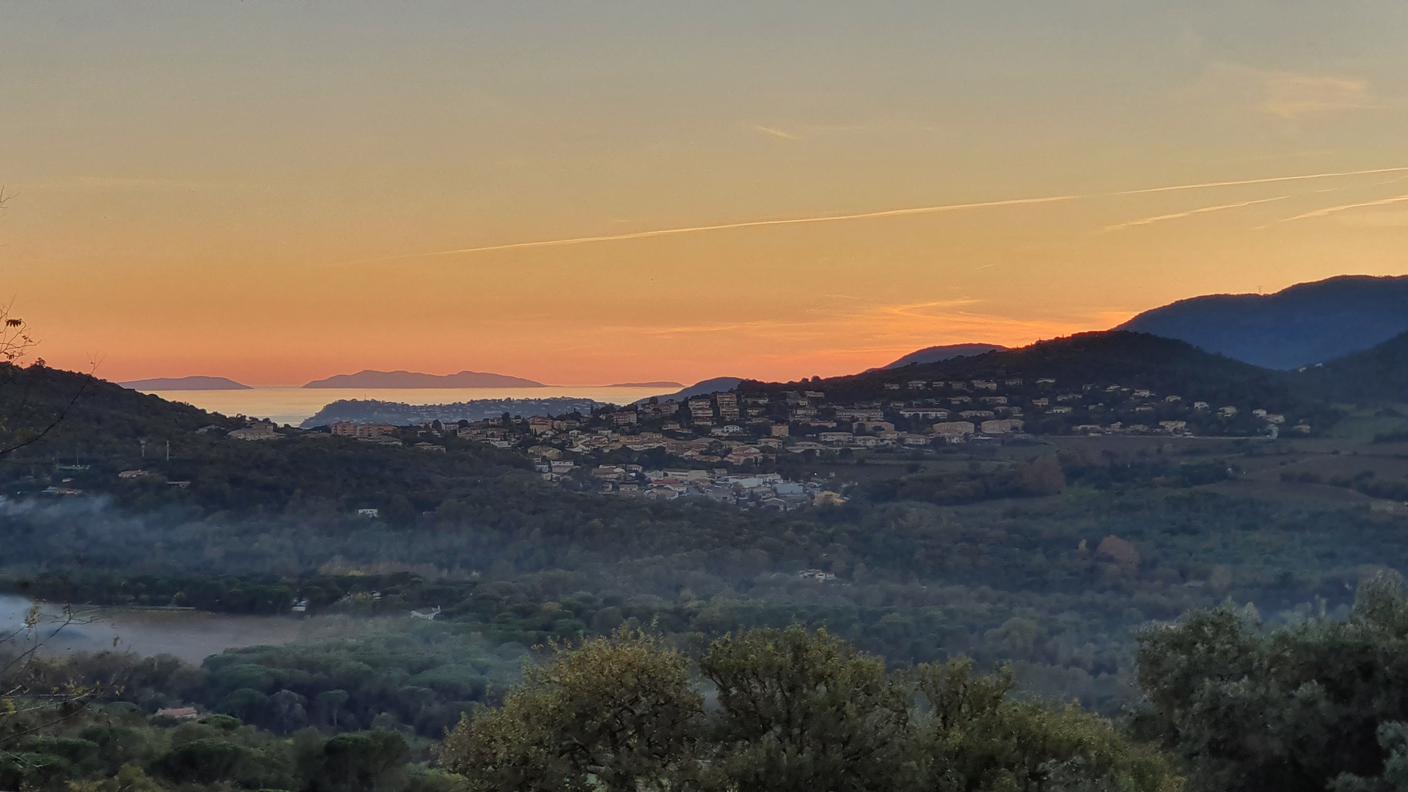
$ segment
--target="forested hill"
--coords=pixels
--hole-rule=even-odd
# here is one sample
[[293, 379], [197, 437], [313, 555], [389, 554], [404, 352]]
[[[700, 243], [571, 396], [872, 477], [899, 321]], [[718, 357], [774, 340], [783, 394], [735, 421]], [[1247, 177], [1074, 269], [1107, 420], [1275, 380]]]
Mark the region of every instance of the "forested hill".
[[1384, 343], [1367, 350], [1319, 366], [1306, 369], [1298, 375], [1307, 390], [1337, 402], [1408, 402], [1408, 331]]
[[1307, 400], [1287, 373], [1268, 370], [1202, 351], [1188, 343], [1142, 333], [1110, 331], [1085, 333], [1037, 343], [1027, 347], [906, 367], [898, 370], [877, 370], [849, 376], [787, 384], [744, 383], [743, 390], [808, 389], [825, 390], [829, 402], [885, 398], [889, 386], [920, 380], [1022, 379], [1028, 386], [1038, 379], [1055, 379], [1057, 389], [1078, 389], [1087, 384], [1105, 385], [1114, 384], [1147, 389], [1166, 394], [1182, 394], [1211, 402], [1258, 403], [1280, 410]]
[[1145, 332], [1187, 341], [1203, 349], [1262, 366], [1287, 370], [1325, 362], [1371, 347], [1408, 330], [1408, 277], [1345, 276], [1293, 286], [1271, 295], [1249, 294], [1211, 295], [1184, 300], [1140, 314], [1117, 329]]
[[152, 443], [187, 435], [209, 424], [232, 430], [244, 423], [182, 403], [163, 400], [89, 375], [37, 366], [22, 368], [2, 366], [0, 374], [0, 447], [33, 441], [37, 433], [50, 429], [43, 439], [45, 448], [72, 451], [72, 443], [80, 442], [87, 445], [134, 442], [144, 439]]

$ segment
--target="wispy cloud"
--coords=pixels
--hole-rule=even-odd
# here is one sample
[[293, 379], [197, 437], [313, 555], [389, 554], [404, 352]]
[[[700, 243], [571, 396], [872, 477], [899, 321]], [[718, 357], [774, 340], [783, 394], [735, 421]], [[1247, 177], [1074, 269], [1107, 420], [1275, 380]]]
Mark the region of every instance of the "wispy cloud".
[[648, 239], [742, 229], [819, 224], [934, 214], [971, 210], [1066, 202], [1084, 199], [1129, 196], [1169, 192], [1304, 181], [1389, 173], [1408, 173], [1408, 166], [1381, 168], [1169, 185], [1105, 192], [1025, 197], [801, 217], [752, 220], [704, 225], [674, 227], [633, 232], [506, 243], [444, 250], [383, 258], [376, 261], [387, 261], [475, 254], [499, 251], [574, 246], [598, 243]]
[[970, 209], [1048, 203], [1073, 200], [1082, 197], [1077, 195], [1062, 195], [928, 206], [806, 217], [757, 220], [708, 225], [659, 229], [630, 233], [511, 243], [441, 251], [423, 254], [418, 256], [446, 256], [515, 249], [581, 245], [601, 242], [646, 239], [676, 235], [761, 227], [811, 224], [938, 213]]
[[1353, 203], [1327, 207], [1278, 220], [1276, 223], [1286, 223], [1304, 220], [1320, 218], [1358, 209], [1376, 207], [1408, 202], [1408, 194], [1404, 194], [1371, 201]]
[[775, 139], [790, 141], [795, 141], [803, 139], [801, 136], [773, 126], [758, 125], [754, 125], [752, 130]]
[[1146, 217], [1107, 226], [1102, 230], [1106, 232], [1113, 232], [1130, 228], [1150, 225], [1162, 222], [1186, 218], [1203, 214], [1236, 209], [1284, 200], [1291, 195], [1281, 195], [1272, 197], [1231, 203], [1200, 207], [1183, 211]]
[[1282, 119], [1297, 120], [1302, 118], [1370, 108], [1378, 106], [1368, 82], [1364, 80], [1337, 76], [1281, 72], [1268, 72], [1261, 77], [1264, 96], [1257, 108], [1262, 112]]

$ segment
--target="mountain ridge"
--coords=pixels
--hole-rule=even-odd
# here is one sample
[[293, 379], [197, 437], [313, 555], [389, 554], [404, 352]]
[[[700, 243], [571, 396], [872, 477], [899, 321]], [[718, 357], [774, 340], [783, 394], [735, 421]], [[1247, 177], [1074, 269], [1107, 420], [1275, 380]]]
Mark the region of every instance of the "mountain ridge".
[[1370, 348], [1408, 330], [1408, 276], [1345, 275], [1294, 285], [1271, 294], [1211, 294], [1181, 300], [1143, 312], [1113, 329], [1146, 333], [1188, 342], [1205, 350], [1271, 369], [1290, 370], [1326, 362]]
[[439, 375], [399, 370], [392, 371], [365, 369], [352, 374], [341, 374], [307, 382], [301, 388], [370, 388], [393, 389], [440, 388], [542, 387], [549, 387], [543, 383], [529, 379], [496, 373], [465, 370], [451, 374]]
[[882, 367], [886, 369], [892, 369], [912, 365], [938, 362], [959, 357], [972, 357], [990, 352], [1008, 350], [1006, 346], [984, 343], [959, 343], [961, 344], [937, 345], [923, 348], [910, 353]]
[[224, 377], [196, 375], [177, 377], [159, 377], [117, 382], [120, 386], [134, 390], [145, 391], [208, 390], [250, 390], [251, 386]]

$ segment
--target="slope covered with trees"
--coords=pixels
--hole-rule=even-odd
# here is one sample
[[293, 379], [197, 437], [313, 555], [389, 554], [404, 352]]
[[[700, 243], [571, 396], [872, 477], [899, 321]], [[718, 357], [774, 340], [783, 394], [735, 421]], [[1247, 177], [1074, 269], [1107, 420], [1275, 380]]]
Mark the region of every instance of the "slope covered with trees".
[[1368, 348], [1408, 330], [1408, 277], [1343, 276], [1322, 281], [1295, 285], [1274, 294], [1209, 295], [1184, 300], [1140, 314], [1116, 329], [1142, 332], [1185, 341], [1203, 349], [1260, 366], [1287, 370], [1322, 363]]

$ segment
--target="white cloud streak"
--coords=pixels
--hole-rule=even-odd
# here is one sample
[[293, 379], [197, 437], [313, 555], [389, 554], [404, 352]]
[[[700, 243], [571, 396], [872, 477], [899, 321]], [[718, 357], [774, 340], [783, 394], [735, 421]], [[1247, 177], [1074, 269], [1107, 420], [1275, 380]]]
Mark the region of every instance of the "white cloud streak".
[[1138, 227], [1210, 213], [1241, 208], [1279, 201], [1287, 199], [1291, 195], [1282, 195], [1267, 198], [1201, 207], [1184, 211], [1147, 217], [1107, 226], [1102, 231], [1113, 232], [1130, 228]]
[[944, 213], [957, 211], [1065, 202], [1083, 199], [1126, 196], [1302, 181], [1376, 174], [1408, 172], [1408, 166], [1209, 182], [1161, 186], [1099, 193], [1058, 195], [948, 204], [804, 217], [769, 219], [658, 229], [627, 233], [528, 241], [444, 250], [389, 258], [383, 260], [395, 260], [475, 254], [499, 251], [573, 246], [610, 242], [648, 239], [731, 230], [844, 222], [862, 220]]
[[1286, 223], [1319, 218], [1357, 209], [1376, 207], [1408, 202], [1408, 194], [1405, 194], [1371, 201], [1354, 203], [1322, 208], [1276, 221], [1278, 223]]
[[780, 140], [793, 141], [802, 140], [800, 136], [779, 128], [762, 125], [756, 125], [752, 128], [760, 133]]

